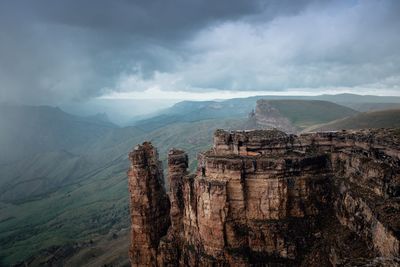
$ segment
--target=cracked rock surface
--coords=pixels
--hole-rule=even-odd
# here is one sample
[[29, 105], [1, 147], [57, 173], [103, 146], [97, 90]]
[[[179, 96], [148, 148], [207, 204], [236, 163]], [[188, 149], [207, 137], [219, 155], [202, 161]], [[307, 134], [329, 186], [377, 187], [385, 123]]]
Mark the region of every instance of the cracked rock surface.
[[171, 149], [168, 155], [168, 182], [170, 186], [167, 194], [165, 189], [161, 165], [155, 148], [147, 141], [130, 152], [131, 167], [128, 173], [131, 204], [131, 217], [132, 223], [130, 257], [132, 266], [400, 266], [400, 131], [396, 129], [377, 129], [373, 130], [309, 133], [298, 136], [276, 130], [230, 131], [217, 130], [214, 135], [213, 148], [198, 155], [198, 167], [196, 173], [188, 174], [188, 155], [180, 149]]

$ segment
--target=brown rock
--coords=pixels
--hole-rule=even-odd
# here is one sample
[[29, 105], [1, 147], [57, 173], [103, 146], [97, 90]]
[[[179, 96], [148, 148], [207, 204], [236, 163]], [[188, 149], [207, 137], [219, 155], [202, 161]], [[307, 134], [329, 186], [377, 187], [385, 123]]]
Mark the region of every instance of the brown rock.
[[[277, 130], [266, 131], [262, 130], [229, 132], [216, 130], [213, 149], [199, 154], [197, 174], [187, 174], [188, 157], [182, 150], [171, 149], [168, 158], [170, 208], [160, 180], [162, 175], [155, 150], [147, 142], [131, 153], [132, 166], [129, 173], [131, 197], [132, 236], [131, 257], [132, 265], [163, 266], [318, 266], [340, 265], [352, 266], [360, 263], [378, 267], [380, 263], [397, 264], [400, 253], [400, 138], [397, 130], [387, 129], [304, 134], [299, 136], [286, 134]], [[161, 230], [155, 226], [163, 222], [165, 227], [169, 225], [169, 217], [171, 222], [168, 232], [164, 226]]]
[[188, 158], [187, 154], [183, 151], [178, 149], [171, 149], [168, 154], [168, 179], [170, 187], [169, 197], [171, 205], [170, 214], [171, 222], [174, 233], [177, 237], [183, 232], [183, 222], [182, 224], [184, 208], [183, 195], [183, 179], [187, 174], [188, 162]]
[[163, 175], [161, 163], [158, 159], [157, 151], [150, 143], [146, 142], [142, 145], [138, 145], [129, 155], [131, 165], [128, 173], [130, 197], [131, 231], [131, 238], [130, 257], [132, 266], [157, 266], [157, 251], [161, 238], [166, 234], [170, 224], [169, 213], [169, 201], [165, 192]]

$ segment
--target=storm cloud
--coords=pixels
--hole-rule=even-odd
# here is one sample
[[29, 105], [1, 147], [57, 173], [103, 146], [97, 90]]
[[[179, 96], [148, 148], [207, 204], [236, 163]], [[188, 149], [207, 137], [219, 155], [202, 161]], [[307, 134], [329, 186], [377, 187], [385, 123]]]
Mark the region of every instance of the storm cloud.
[[149, 90], [202, 92], [219, 91], [283, 91], [299, 90], [319, 93], [323, 90], [335, 92], [343, 90], [358, 93], [375, 91], [379, 94], [400, 94], [400, 16], [400, 5], [398, 1], [198, 1], [191, 0], [159, 1], [61, 1], [39, 0], [35, 1], [1, 1], [0, 6], [0, 97], [2, 101], [49, 104], [83, 100], [119, 92], [144, 91]]

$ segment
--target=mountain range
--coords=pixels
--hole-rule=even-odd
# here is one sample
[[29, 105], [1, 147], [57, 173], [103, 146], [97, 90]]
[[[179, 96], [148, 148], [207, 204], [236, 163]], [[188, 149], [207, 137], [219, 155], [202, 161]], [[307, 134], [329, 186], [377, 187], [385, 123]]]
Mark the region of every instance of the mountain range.
[[[71, 115], [56, 107], [0, 105], [0, 150], [5, 152], [0, 154], [0, 266], [25, 262], [35, 265], [64, 262], [84, 264], [123, 264], [127, 262], [126, 250], [122, 249], [109, 251], [106, 244], [114, 243], [123, 244], [127, 241], [125, 235], [128, 225], [128, 194], [126, 172], [129, 165], [127, 155], [134, 145], [150, 139], [158, 148], [161, 160], [165, 161], [168, 149], [172, 147], [179, 147], [189, 152], [191, 171], [196, 167], [196, 153], [207, 148], [216, 129], [245, 129], [253, 126], [249, 120], [249, 115], [256, 107], [256, 100], [264, 99], [300, 131], [315, 130], [337, 130], [343, 128], [388, 127], [400, 127], [400, 111], [393, 108], [400, 107], [400, 98], [347, 95], [323, 95], [315, 97], [292, 97], [262, 96], [221, 101], [183, 101], [148, 118], [138, 120], [132, 119], [131, 126], [121, 127], [109, 121], [104, 114], [87, 117]], [[393, 109], [386, 111], [362, 112], [366, 110], [384, 109], [388, 107]]]

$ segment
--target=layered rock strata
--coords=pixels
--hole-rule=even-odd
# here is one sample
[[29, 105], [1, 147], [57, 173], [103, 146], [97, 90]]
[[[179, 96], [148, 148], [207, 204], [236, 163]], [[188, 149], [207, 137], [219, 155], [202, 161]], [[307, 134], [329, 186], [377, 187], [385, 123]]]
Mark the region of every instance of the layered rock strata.
[[[195, 174], [187, 174], [188, 158], [182, 150], [173, 149], [169, 152], [168, 159], [169, 202], [165, 203], [166, 195], [161, 182], [162, 176], [155, 149], [147, 143], [130, 153], [132, 164], [129, 174], [131, 197], [132, 239], [131, 254], [132, 266], [245, 266], [325, 266], [367, 264], [371, 266], [395, 266], [399, 263], [400, 243], [400, 131], [391, 129], [302, 134], [297, 136], [274, 130], [237, 131], [231, 132], [220, 130], [215, 131], [213, 148], [198, 155], [198, 167]], [[144, 196], [152, 195], [152, 202], [159, 207], [150, 205]], [[150, 146], [149, 152], [143, 152], [142, 148]]]
[[146, 142], [142, 145], [138, 145], [129, 155], [131, 165], [128, 173], [129, 181], [131, 225], [131, 246], [129, 252], [132, 266], [156, 266], [159, 245], [161, 237], [165, 236], [170, 225], [170, 203], [164, 188], [164, 182], [162, 166], [158, 158], [157, 151], [150, 143]]

